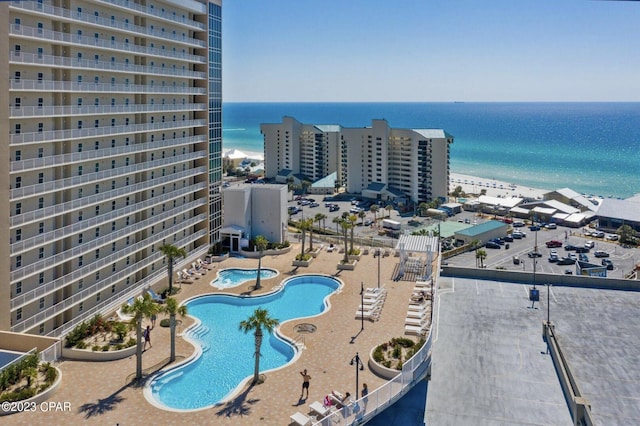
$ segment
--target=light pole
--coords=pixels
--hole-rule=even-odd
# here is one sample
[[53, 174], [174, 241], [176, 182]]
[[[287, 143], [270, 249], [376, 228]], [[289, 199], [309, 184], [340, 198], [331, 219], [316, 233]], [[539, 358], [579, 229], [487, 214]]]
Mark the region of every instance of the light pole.
[[361, 331], [365, 330], [364, 329], [364, 308], [365, 310], [364, 303], [364, 288], [362, 280], [361, 283], [361, 289], [360, 293], [361, 297], [361, 311], [362, 309], [361, 317]]
[[350, 364], [350, 365], [354, 365], [355, 363], [356, 369], [356, 390], [354, 394], [354, 399], [356, 400], [358, 399], [359, 381], [359, 370], [362, 371], [364, 370], [364, 366], [360, 357], [359, 356], [358, 351], [355, 356], [351, 359]]
[[547, 288], [547, 327], [551, 326], [550, 325], [550, 292], [551, 284], [549, 283], [546, 284]]
[[380, 262], [381, 252], [380, 248], [378, 248], [375, 253], [375, 254], [377, 258], [378, 269], [377, 280], [377, 287], [379, 290], [380, 286]]

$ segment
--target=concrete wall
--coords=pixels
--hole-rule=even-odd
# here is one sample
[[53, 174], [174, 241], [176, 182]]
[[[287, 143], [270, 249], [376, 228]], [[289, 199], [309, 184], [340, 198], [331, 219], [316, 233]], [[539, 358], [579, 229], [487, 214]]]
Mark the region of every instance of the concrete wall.
[[[592, 288], [627, 291], [640, 291], [640, 282], [636, 280], [630, 280], [618, 278], [608, 278], [568, 275], [536, 273], [536, 284], [541, 286], [547, 283], [550, 283], [555, 286]], [[443, 266], [440, 275], [447, 277], [474, 278], [479, 279], [528, 284], [533, 284], [533, 272], [528, 272], [512, 271], [492, 269], [466, 268], [459, 267]]]
[[35, 347], [40, 353], [60, 341], [60, 339], [56, 338], [34, 335], [10, 332], [0, 331], [0, 349], [21, 352], [27, 352]]

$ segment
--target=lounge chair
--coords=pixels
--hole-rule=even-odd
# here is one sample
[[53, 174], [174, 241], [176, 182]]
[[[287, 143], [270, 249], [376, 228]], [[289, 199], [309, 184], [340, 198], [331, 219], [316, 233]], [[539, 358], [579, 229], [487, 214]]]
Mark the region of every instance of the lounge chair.
[[211, 270], [215, 267], [206, 263], [200, 259], [197, 259], [197, 263], [203, 268], [207, 270]]
[[182, 270], [183, 278], [186, 278], [199, 279], [199, 276], [190, 272], [186, 269], [184, 269]]
[[335, 246], [332, 244], [330, 244], [326, 251], [329, 252], [333, 252], [335, 250]]
[[316, 413], [317, 413], [318, 416], [323, 417], [330, 413], [332, 411], [332, 407], [328, 406], [324, 406], [321, 402], [317, 401], [316, 401], [309, 405], [311, 412]]
[[[133, 319], [133, 316], [126, 314], [125, 315], [122, 311], [122, 307], [120, 307], [116, 312], [116, 313], [121, 321], [129, 321]], [[129, 299], [128, 299], [126, 303], [128, 305], [133, 305], [135, 298], [133, 297]]]
[[360, 310], [356, 311], [355, 316], [356, 319], [361, 319], [363, 318], [372, 321], [377, 321], [379, 318], [381, 312], [381, 308], [377, 307], [376, 308], [369, 310]]
[[426, 317], [430, 311], [424, 310], [420, 311], [408, 311], [406, 317], [409, 318], [417, 318], [421, 319]]
[[408, 305], [408, 311], [425, 311], [428, 305], [424, 303], [412, 303]]
[[155, 292], [153, 289], [149, 288], [148, 290], [147, 288], [147, 292], [151, 297], [154, 302], [160, 303], [164, 303], [164, 299], [156, 293]]
[[409, 325], [416, 326], [424, 327], [425, 326], [427, 321], [426, 318], [417, 318], [407, 317], [405, 320], [405, 325]]
[[410, 335], [416, 335], [421, 336], [425, 334], [425, 328], [418, 326], [405, 325], [405, 334]]
[[312, 420], [310, 417], [308, 417], [302, 413], [298, 412], [297, 412], [290, 416], [291, 423], [301, 426], [306, 426], [311, 424]]

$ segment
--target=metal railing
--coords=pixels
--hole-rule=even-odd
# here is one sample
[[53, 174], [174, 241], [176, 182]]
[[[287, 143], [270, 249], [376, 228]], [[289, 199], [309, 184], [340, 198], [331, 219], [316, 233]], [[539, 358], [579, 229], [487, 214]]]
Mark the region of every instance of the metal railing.
[[18, 363], [27, 357], [37, 352], [37, 348], [35, 346], [34, 348], [23, 354], [11, 361], [4, 365], [0, 366], [0, 372], [1, 372], [11, 366]]
[[147, 103], [145, 104], [113, 105], [59, 106], [18, 106], [14, 105], [10, 107], [10, 118], [50, 117], [61, 116], [71, 116], [76, 117], [84, 115], [89, 115], [93, 116], [106, 114], [110, 115], [123, 114], [155, 113], [156, 112], [180, 112], [203, 111], [207, 108], [205, 103], [191, 104], [174, 103], [156, 104]]
[[165, 94], [174, 93], [179, 95], [183, 94], [200, 95], [206, 94], [206, 88], [177, 85], [150, 85], [130, 84], [100, 83], [42, 80], [11, 79], [10, 84], [10, 90], [14, 91], [53, 92], [95, 92], [135, 94]]

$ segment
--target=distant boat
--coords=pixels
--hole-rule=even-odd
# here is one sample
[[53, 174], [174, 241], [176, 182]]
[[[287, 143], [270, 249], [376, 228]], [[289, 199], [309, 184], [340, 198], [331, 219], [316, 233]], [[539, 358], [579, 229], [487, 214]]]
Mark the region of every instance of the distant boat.
[[464, 103], [464, 101], [454, 101], [455, 104], [460, 104]]

